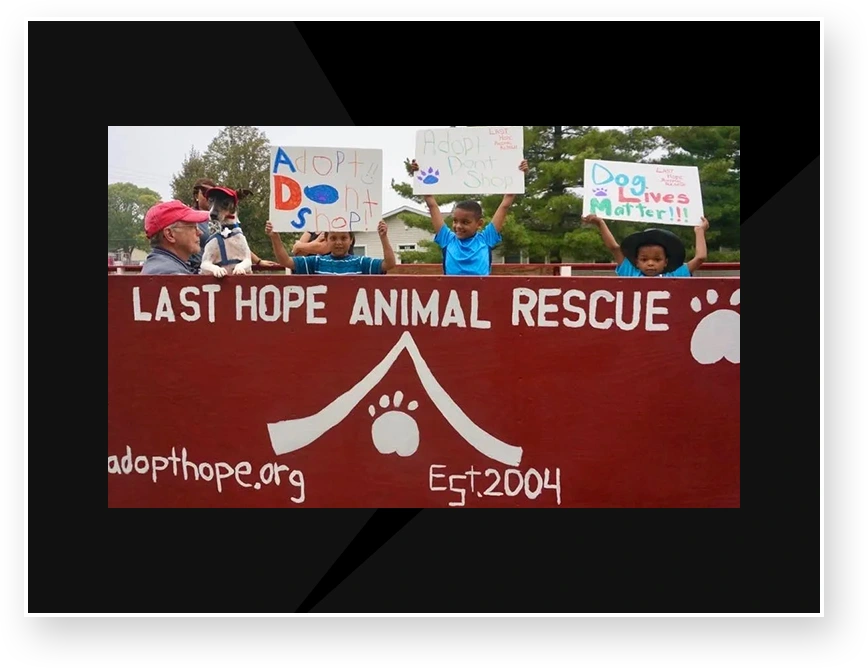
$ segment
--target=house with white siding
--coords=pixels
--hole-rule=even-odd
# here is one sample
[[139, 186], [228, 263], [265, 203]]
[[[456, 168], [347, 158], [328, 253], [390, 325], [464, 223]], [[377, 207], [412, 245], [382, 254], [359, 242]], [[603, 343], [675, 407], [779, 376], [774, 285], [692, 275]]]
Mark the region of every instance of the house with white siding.
[[[428, 240], [433, 241], [433, 234], [425, 230], [408, 226], [403, 222], [402, 214], [411, 214], [431, 218], [428, 211], [407, 206], [403, 206], [397, 209], [383, 213], [383, 218], [389, 229], [388, 236], [400, 264], [401, 251], [416, 251], [421, 249], [417, 243], [422, 240]], [[355, 232], [356, 241], [353, 254], [359, 256], [365, 256], [382, 259], [383, 255], [382, 245], [376, 230], [365, 232]]]
[[[403, 206], [383, 214], [383, 218], [389, 229], [389, 238], [399, 263], [401, 262], [401, 251], [415, 251], [420, 250], [419, 241], [424, 240], [433, 241], [434, 235], [428, 231], [406, 225], [402, 218], [402, 214], [411, 214], [431, 218], [428, 211], [407, 206]], [[355, 232], [356, 241], [353, 255], [366, 256], [382, 259], [383, 255], [382, 247], [377, 231]], [[505, 259], [500, 253], [499, 248], [494, 252], [493, 259], [494, 263], [504, 263]], [[451, 205], [442, 205], [441, 210], [445, 219], [451, 212]], [[525, 262], [526, 258], [517, 258], [510, 258], [510, 262]]]

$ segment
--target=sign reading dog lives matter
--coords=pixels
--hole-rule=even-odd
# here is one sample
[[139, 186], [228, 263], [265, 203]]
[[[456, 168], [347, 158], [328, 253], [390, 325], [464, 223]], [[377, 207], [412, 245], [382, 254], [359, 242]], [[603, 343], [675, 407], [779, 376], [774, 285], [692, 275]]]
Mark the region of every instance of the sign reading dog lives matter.
[[492, 194], [523, 194], [525, 190], [524, 173], [518, 168], [524, 158], [523, 127], [519, 126], [493, 127], [476, 127], [429, 129], [417, 131], [415, 157], [420, 169], [412, 176], [414, 195], [451, 194], [487, 195]]
[[692, 167], [595, 160], [584, 160], [584, 198], [583, 215], [595, 215], [605, 219], [669, 225], [694, 226], [700, 225], [704, 214], [698, 168]]
[[277, 232], [321, 232], [336, 231], [358, 232], [375, 230], [382, 212], [382, 149], [271, 146], [271, 174], [270, 219]]

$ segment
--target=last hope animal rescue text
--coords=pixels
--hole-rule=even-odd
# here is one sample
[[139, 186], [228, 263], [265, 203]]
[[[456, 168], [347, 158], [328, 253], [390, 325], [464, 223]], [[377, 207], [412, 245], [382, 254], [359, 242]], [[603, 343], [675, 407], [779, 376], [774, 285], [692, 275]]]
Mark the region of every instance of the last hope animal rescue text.
[[[236, 285], [234, 291], [234, 320], [270, 323], [287, 323], [300, 316], [309, 325], [326, 325], [330, 318], [344, 321], [351, 325], [491, 329], [493, 316], [499, 315], [484, 305], [479, 290], [402, 289], [358, 288], [350, 313], [336, 313], [328, 307], [328, 285]], [[539, 288], [515, 287], [512, 292], [509, 325], [514, 327], [618, 329], [622, 330], [667, 331], [668, 302], [671, 293], [666, 290], [586, 290], [551, 287]], [[133, 319], [138, 322], [195, 322], [203, 319], [210, 323], [216, 322], [217, 302], [225, 294], [220, 284], [206, 284], [201, 286], [161, 287], [157, 296], [144, 297], [138, 285], [131, 289]], [[494, 318], [495, 327], [503, 321]]]

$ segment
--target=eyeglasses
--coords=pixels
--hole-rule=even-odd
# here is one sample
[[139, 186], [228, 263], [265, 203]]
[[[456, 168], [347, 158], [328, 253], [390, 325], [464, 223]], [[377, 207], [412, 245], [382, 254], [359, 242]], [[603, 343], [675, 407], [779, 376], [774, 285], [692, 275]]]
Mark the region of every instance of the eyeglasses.
[[167, 227], [166, 229], [174, 230], [181, 229], [187, 229], [198, 230], [198, 224], [192, 223], [177, 222]]

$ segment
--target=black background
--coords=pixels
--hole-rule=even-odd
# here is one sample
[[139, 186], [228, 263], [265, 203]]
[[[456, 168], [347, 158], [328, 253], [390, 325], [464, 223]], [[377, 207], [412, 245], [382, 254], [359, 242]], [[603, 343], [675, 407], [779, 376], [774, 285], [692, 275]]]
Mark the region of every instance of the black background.
[[[39, 238], [40, 201], [46, 205], [46, 167], [68, 159], [64, 173], [75, 203], [66, 213], [85, 226], [82, 238], [61, 241], [95, 253], [86, 267], [102, 267], [101, 232], [88, 243], [86, 226], [102, 219], [84, 204], [103, 189], [86, 175], [101, 171], [101, 116], [108, 125], [358, 125], [531, 124], [553, 120], [592, 124], [741, 122], [747, 148], [741, 206], [743, 266], [741, 508], [722, 510], [214, 510], [107, 510], [102, 468], [103, 402], [103, 317], [101, 273], [73, 268], [77, 299], [57, 289], [58, 272], [30, 262], [31, 338], [29, 372], [28, 612], [230, 612], [585, 612], [807, 613], [820, 611], [819, 465], [814, 381], [788, 350], [807, 348], [805, 294], [814, 294], [817, 277], [810, 271], [787, 272], [784, 259], [805, 232], [814, 240], [819, 223], [818, 22], [749, 22], [652, 23], [514, 22], [350, 23], [344, 39], [335, 39], [335, 24], [277, 22], [224, 24], [231, 48], [214, 42], [220, 19], [211, 23], [29, 23], [29, 114], [35, 119], [54, 116], [56, 133], [30, 131], [31, 245], [60, 242], [58, 235]], [[516, 62], [527, 66], [517, 80], [509, 79]], [[352, 37], [367, 30], [380, 33], [378, 40]], [[425, 52], [436, 53], [435, 65], [421, 63]]]

